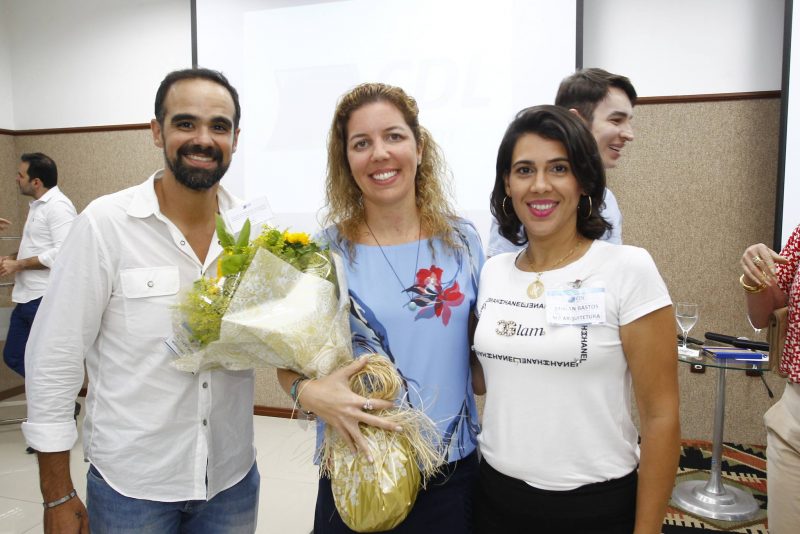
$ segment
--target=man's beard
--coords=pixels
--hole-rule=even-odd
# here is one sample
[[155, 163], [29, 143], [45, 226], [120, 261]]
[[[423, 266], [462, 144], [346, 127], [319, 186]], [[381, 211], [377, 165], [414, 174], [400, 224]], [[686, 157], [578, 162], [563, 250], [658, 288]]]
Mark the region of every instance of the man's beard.
[[[199, 191], [203, 191], [207, 190], [219, 182], [226, 172], [229, 166], [222, 163], [222, 152], [216, 147], [202, 148], [196, 145], [187, 144], [178, 149], [177, 157], [173, 160], [168, 157], [165, 150], [165, 161], [178, 182], [191, 189]], [[186, 156], [191, 154], [194, 154], [211, 157], [217, 164], [216, 169], [200, 169], [187, 166], [183, 161], [182, 156]]]
[[34, 192], [33, 188], [30, 183], [29, 181], [24, 187], [22, 184], [18, 184], [19, 186], [19, 191], [21, 195], [25, 196], [29, 196], [33, 197], [34, 196]]

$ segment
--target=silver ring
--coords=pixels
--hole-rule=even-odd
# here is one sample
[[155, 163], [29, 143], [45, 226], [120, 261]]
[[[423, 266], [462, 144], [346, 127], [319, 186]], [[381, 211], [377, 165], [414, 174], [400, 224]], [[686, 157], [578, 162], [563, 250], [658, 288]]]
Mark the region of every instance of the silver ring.
[[367, 398], [362, 408], [365, 411], [369, 411], [373, 410], [373, 406], [371, 400], [372, 399]]

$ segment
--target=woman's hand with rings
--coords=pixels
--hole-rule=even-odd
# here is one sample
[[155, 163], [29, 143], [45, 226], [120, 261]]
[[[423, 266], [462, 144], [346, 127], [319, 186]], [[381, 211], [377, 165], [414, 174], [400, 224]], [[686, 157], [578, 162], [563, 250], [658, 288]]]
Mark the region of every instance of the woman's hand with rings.
[[367, 364], [367, 358], [360, 358], [322, 378], [311, 380], [303, 386], [298, 397], [301, 404], [305, 409], [313, 412], [340, 435], [354, 453], [360, 451], [367, 455], [370, 461], [368, 443], [359, 429], [361, 423], [391, 431], [402, 431], [396, 424], [370, 412], [395, 407], [392, 401], [364, 397], [353, 392], [349, 385], [350, 377], [360, 371]]
[[776, 265], [788, 263], [788, 259], [783, 257], [762, 243], [758, 243], [747, 248], [741, 258], [740, 263], [745, 279], [747, 283], [757, 287], [764, 287], [773, 285], [776, 281]]

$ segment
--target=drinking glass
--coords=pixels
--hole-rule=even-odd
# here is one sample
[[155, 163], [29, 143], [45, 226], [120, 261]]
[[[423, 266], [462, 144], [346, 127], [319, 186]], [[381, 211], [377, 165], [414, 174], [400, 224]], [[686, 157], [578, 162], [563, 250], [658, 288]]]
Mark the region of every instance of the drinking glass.
[[685, 351], [689, 350], [687, 346], [687, 337], [690, 330], [694, 327], [698, 320], [698, 305], [691, 303], [677, 303], [675, 310], [677, 323], [683, 334], [683, 344], [681, 348]]
[[746, 318], [748, 323], [753, 330], [756, 337], [761, 333], [762, 329], [760, 328], [756, 328], [753, 324], [750, 318], [748, 313], [746, 313]]

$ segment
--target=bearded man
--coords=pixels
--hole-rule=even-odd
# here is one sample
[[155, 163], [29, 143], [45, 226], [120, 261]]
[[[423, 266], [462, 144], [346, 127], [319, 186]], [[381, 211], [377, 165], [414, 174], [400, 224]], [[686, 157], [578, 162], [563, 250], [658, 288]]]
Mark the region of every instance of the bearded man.
[[[191, 374], [174, 370], [165, 340], [171, 336], [171, 314], [179, 293], [201, 276], [216, 272], [216, 262], [222, 250], [215, 234], [215, 215], [239, 203], [219, 183], [230, 163], [238, 141], [240, 109], [237, 92], [220, 72], [205, 69], [188, 69], [169, 73], [159, 86], [151, 129], [155, 145], [164, 151], [165, 166], [140, 185], [94, 200], [76, 220], [52, 275], [53, 287], [40, 308], [26, 359], [26, 390], [28, 398], [28, 420], [22, 427], [28, 444], [38, 452], [46, 532], [219, 532], [252, 534], [255, 530], [260, 482], [253, 443], [253, 371], [207, 371]], [[84, 455], [89, 462], [86, 507], [76, 495], [70, 474], [69, 453], [78, 436], [72, 420], [72, 404], [83, 382], [84, 360], [89, 378], [83, 439]]]

